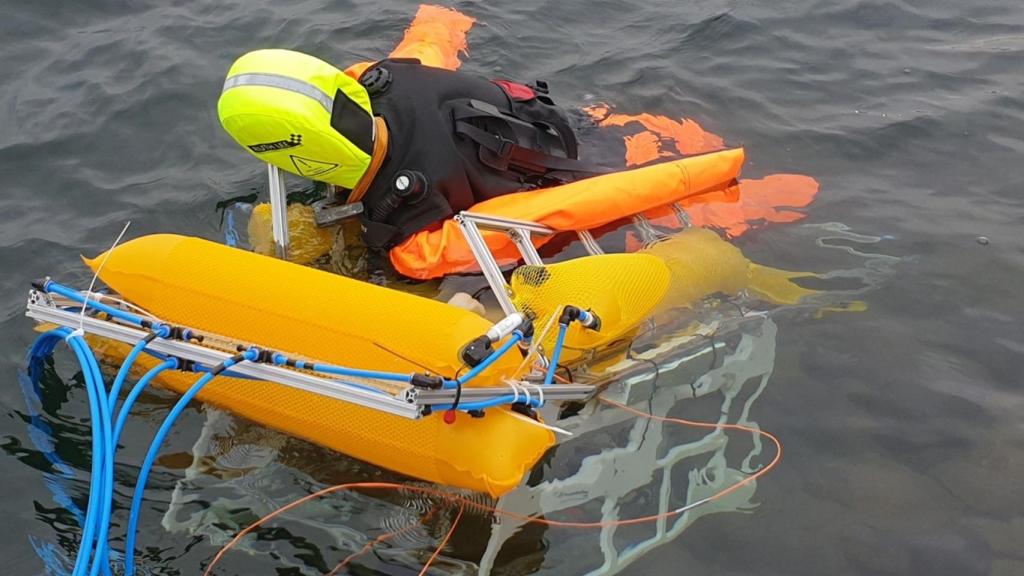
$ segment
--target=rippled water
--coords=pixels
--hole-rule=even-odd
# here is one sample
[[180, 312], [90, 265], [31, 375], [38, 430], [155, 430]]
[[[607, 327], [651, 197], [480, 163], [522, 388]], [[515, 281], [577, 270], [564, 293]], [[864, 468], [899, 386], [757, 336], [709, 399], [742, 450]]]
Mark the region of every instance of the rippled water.
[[[1024, 574], [1024, 430], [1022, 414], [1024, 190], [1024, 10], [1016, 0], [935, 1], [633, 2], [529, 2], [455, 5], [477, 19], [464, 69], [509, 77], [549, 79], [563, 104], [611, 101], [626, 109], [690, 117], [748, 152], [745, 177], [792, 171], [817, 177], [822, 187], [803, 224], [765, 226], [736, 241], [750, 259], [769, 266], [823, 272], [888, 262], [884, 282], [864, 295], [866, 312], [820, 315], [796, 311], [776, 316], [770, 383], [751, 406], [750, 418], [780, 436], [787, 451], [780, 467], [758, 484], [751, 513], [710, 514], [628, 567], [624, 573], [793, 574], [849, 573]], [[0, 26], [0, 98], [1, 266], [0, 390], [5, 541], [0, 545], [8, 574], [38, 574], [77, 538], [72, 517], [57, 500], [55, 486], [81, 500], [86, 487], [85, 395], [66, 357], [57, 361], [61, 377], [48, 376], [40, 420], [53, 434], [40, 437], [19, 384], [25, 351], [35, 335], [21, 311], [30, 279], [50, 274], [73, 283], [86, 277], [76, 255], [100, 251], [130, 219], [133, 235], [167, 230], [222, 240], [216, 201], [264, 187], [263, 171], [221, 131], [214, 109], [225, 70], [238, 54], [261, 47], [293, 47], [338, 63], [377, 59], [393, 48], [416, 8], [415, 3], [337, 2], [165, 2], [111, 1], [63, 4], [7, 2]], [[326, 484], [394, 475], [210, 411], [192, 410], [175, 429], [153, 481], [141, 539], [151, 573], [195, 574], [227, 534], [253, 518], [224, 502], [269, 509]], [[251, 547], [230, 557], [226, 573], [321, 573], [370, 536], [406, 525], [433, 503], [354, 496], [323, 501]], [[594, 566], [594, 542], [573, 531], [528, 529], [497, 562], [503, 573], [579, 573]], [[361, 573], [415, 573], [450, 525], [448, 513], [360, 560]], [[488, 522], [480, 517], [467, 519], [446, 549], [440, 570], [471, 572], [484, 552]], [[233, 437], [211, 475], [188, 454], [201, 431]], [[133, 437], [149, 437], [172, 397], [154, 392], [138, 410]], [[118, 474], [127, 483], [146, 445], [129, 441]], [[818, 241], [842, 227], [878, 242]], [[67, 464], [62, 469], [45, 458], [47, 441]], [[843, 248], [899, 258], [865, 258]], [[172, 498], [180, 508], [160, 521]]]

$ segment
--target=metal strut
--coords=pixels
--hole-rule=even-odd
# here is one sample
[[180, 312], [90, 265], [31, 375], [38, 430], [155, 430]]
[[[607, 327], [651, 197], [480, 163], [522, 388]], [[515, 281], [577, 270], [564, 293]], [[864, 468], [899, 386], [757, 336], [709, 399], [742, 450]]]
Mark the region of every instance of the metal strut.
[[277, 166], [268, 163], [268, 190], [270, 201], [272, 217], [272, 232], [277, 258], [288, 259], [290, 241], [287, 216], [287, 190], [283, 174]]
[[[393, 394], [381, 389], [377, 392], [364, 389], [338, 378], [326, 378], [307, 372], [265, 363], [245, 362], [232, 367], [230, 371], [242, 376], [279, 383], [290, 387], [411, 419], [422, 417], [425, 408], [450, 405], [455, 401], [455, 389], [428, 390], [409, 386]], [[75, 329], [81, 326], [86, 333], [130, 344], [135, 344], [152, 333], [119, 322], [81, 315], [76, 311], [62, 308], [47, 294], [32, 289], [26, 308], [26, 315], [41, 323], [50, 323]], [[146, 347], [149, 351], [184, 359], [206, 366], [215, 366], [236, 354], [182, 340], [156, 338]], [[583, 400], [593, 395], [595, 387], [591, 385], [559, 385], [545, 387], [543, 397], [550, 401]], [[499, 387], [463, 387], [461, 394], [461, 401], [485, 401], [506, 396], [515, 389], [511, 386]], [[518, 389], [528, 393], [537, 387], [535, 383], [516, 382]]]
[[[483, 230], [506, 233], [517, 248], [523, 261], [529, 265], [540, 265], [544, 264], [532, 240], [533, 235], [547, 236], [555, 234], [557, 230], [535, 222], [511, 219], [464, 211], [454, 217], [482, 272], [506, 315], [511, 314], [517, 311], [510, 297], [509, 287], [505, 281], [499, 265], [480, 231]], [[588, 254], [595, 255], [604, 253], [590, 232], [584, 230], [576, 232]]]

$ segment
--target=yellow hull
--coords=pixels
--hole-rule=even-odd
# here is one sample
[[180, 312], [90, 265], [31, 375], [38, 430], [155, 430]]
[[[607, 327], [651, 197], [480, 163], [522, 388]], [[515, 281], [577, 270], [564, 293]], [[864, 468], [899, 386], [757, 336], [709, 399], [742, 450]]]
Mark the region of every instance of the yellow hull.
[[[403, 372], [431, 372], [452, 378], [461, 365], [457, 354], [462, 345], [485, 332], [490, 324], [479, 316], [445, 304], [195, 238], [171, 235], [153, 235], [130, 241], [113, 250], [99, 277], [125, 298], [166, 321], [280, 351], [350, 367]], [[505, 409], [491, 409], [479, 420], [460, 413], [452, 425], [436, 414], [415, 421], [303, 392], [273, 383], [219, 376], [205, 388], [198, 398], [255, 421], [380, 466], [425, 480], [472, 489], [498, 496], [514, 488], [555, 440], [551, 431]], [[508, 355], [469, 385], [501, 385], [498, 377], [515, 371], [519, 359]], [[160, 383], [180, 393], [196, 380], [196, 374], [169, 373]], [[103, 255], [87, 262], [95, 268], [105, 259]], [[128, 351], [109, 349], [114, 354]]]

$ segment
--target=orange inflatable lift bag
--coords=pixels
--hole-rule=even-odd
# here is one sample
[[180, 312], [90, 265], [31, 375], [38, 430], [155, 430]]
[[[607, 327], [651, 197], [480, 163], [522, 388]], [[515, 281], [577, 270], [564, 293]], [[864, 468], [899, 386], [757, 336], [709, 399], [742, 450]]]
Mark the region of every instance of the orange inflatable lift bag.
[[[469, 211], [493, 216], [536, 222], [559, 231], [589, 230], [625, 217], [726, 186], [737, 178], [744, 160], [743, 149], [730, 149], [598, 176], [554, 187], [504, 195], [474, 205]], [[397, 272], [412, 278], [427, 279], [476, 270], [476, 262], [456, 223], [446, 219], [438, 229], [421, 231], [390, 250], [390, 259]], [[519, 255], [508, 235], [483, 231], [488, 246], [500, 263], [513, 263]]]
[[[461, 365], [457, 355], [461, 346], [488, 330], [490, 323], [478, 315], [446, 304], [196, 238], [172, 235], [153, 235], [132, 240], [113, 249], [99, 277], [124, 298], [168, 322], [189, 325], [199, 331], [336, 364], [359, 368], [407, 372], [427, 370], [451, 378]], [[460, 412], [452, 424], [446, 424], [441, 413], [412, 420], [269, 382], [219, 376], [198, 394], [200, 399], [293, 435], [392, 470], [425, 480], [467, 488], [498, 496], [518, 486], [523, 476], [555, 441], [552, 431], [505, 408], [488, 409], [486, 418], [473, 418]], [[508, 354], [466, 386], [501, 386], [499, 376], [514, 373], [520, 361]], [[182, 394], [195, 382], [195, 374], [169, 371], [161, 383]], [[86, 262], [97, 270], [103, 255]], [[110, 355], [128, 351], [108, 348]]]

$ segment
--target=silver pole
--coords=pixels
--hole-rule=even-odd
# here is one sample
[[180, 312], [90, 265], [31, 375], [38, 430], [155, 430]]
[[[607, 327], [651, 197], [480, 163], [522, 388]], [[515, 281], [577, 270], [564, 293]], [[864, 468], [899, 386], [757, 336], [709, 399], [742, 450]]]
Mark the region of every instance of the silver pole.
[[277, 166], [268, 163], [269, 192], [272, 216], [272, 230], [277, 258], [287, 259], [290, 243], [287, 216], [287, 191], [284, 179], [284, 175]]
[[577, 232], [578, 236], [586, 250], [591, 255], [597, 255], [605, 253], [599, 245], [593, 235], [588, 230], [582, 230]]
[[486, 244], [477, 226], [473, 215], [463, 212], [453, 218], [459, 226], [469, 246], [503, 311], [506, 315], [510, 315], [518, 311], [510, 299], [507, 286], [498, 264]]
[[536, 265], [540, 266], [544, 265], [542, 260], [531, 239], [531, 233], [529, 229], [519, 228], [515, 228], [508, 232], [511, 238], [517, 246], [520, 252], [523, 256], [524, 262], [529, 265]]

